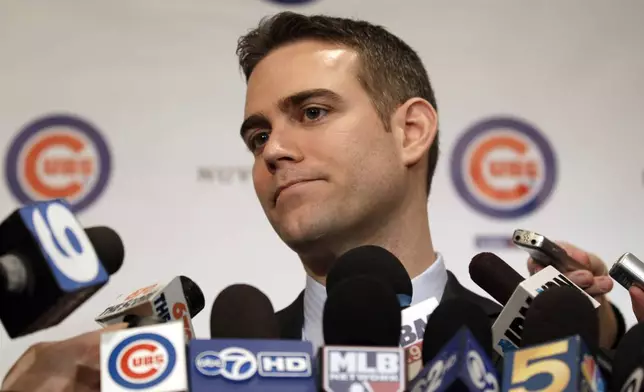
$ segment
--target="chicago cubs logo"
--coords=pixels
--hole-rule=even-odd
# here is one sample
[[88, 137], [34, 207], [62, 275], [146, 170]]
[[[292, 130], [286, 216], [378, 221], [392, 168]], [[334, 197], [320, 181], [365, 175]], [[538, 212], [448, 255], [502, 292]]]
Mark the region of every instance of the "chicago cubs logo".
[[484, 120], [476, 124], [467, 131], [457, 143], [452, 155], [451, 166], [451, 176], [457, 192], [474, 209], [488, 216], [499, 218], [516, 218], [533, 212], [549, 198], [555, 186], [557, 170], [555, 156], [553, 150], [548, 142], [535, 127], [521, 120], [501, 117]]
[[90, 124], [79, 118], [63, 115], [43, 117], [28, 125], [16, 136], [7, 153], [5, 164], [5, 178], [12, 193], [19, 202], [26, 204], [39, 200], [63, 198], [70, 203], [73, 212], [81, 211], [97, 199], [107, 185], [111, 167], [111, 159], [108, 147], [98, 131]]
[[169, 340], [162, 336], [152, 333], [143, 333], [128, 337], [116, 346], [110, 355], [108, 361], [109, 374], [116, 383], [123, 387], [131, 389], [142, 389], [152, 387], [161, 383], [171, 374], [176, 362], [176, 352]]

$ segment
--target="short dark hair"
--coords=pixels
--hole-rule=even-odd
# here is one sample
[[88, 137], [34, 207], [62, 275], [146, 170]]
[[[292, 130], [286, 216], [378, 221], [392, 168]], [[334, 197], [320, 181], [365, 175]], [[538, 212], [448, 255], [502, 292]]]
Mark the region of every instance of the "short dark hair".
[[[359, 54], [360, 66], [357, 77], [372, 101], [385, 128], [389, 130], [390, 117], [397, 107], [413, 97], [420, 97], [428, 101], [437, 112], [436, 99], [426, 71], [417, 53], [407, 44], [381, 26], [374, 25], [365, 21], [319, 15], [307, 16], [291, 12], [284, 12], [262, 19], [257, 27], [239, 39], [236, 52], [247, 82], [256, 65], [272, 51], [286, 44], [308, 39], [338, 44], [351, 48]], [[427, 191], [429, 195], [438, 157], [439, 145], [437, 134], [428, 152]]]

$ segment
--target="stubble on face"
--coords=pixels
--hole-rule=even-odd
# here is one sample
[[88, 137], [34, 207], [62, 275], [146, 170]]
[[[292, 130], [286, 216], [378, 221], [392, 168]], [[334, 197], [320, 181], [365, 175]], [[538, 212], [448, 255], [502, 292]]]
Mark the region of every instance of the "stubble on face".
[[[314, 41], [302, 41], [276, 49], [259, 63], [249, 79], [244, 118], [260, 115], [266, 120], [264, 126], [249, 130], [244, 141], [249, 142], [259, 131], [268, 134], [263, 145], [253, 151], [255, 158], [253, 173], [254, 186], [260, 202], [272, 226], [284, 242], [298, 253], [324, 258], [353, 246], [369, 235], [400, 199], [402, 167], [391, 132], [386, 131], [370, 99], [358, 80], [359, 58], [355, 51], [332, 44]], [[294, 102], [288, 98], [312, 91], [328, 91], [333, 94], [315, 94], [302, 101]], [[305, 182], [283, 189], [276, 201], [274, 195], [280, 185], [306, 178], [316, 181]], [[317, 116], [309, 116], [313, 111]]]

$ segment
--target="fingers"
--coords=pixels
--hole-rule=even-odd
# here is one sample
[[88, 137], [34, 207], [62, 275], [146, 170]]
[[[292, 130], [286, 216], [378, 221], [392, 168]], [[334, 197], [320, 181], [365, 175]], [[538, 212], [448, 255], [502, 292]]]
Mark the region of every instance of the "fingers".
[[[65, 374], [78, 371], [74, 368], [80, 364], [92, 369], [98, 368], [100, 355], [100, 335], [103, 333], [127, 328], [127, 323], [119, 323], [65, 340], [54, 342], [43, 342], [32, 345], [13, 366], [7, 374], [1, 386], [7, 388], [16, 383], [21, 383], [28, 379], [34, 379], [36, 374], [42, 374], [42, 377], [36, 377], [42, 379], [55, 373]], [[91, 372], [85, 372], [84, 375], [91, 374]], [[92, 379], [89, 376], [85, 378]]]
[[554, 241], [563, 249], [564, 249], [569, 256], [584, 266], [589, 270], [596, 276], [603, 275], [607, 275], [607, 268], [604, 262], [597, 256], [591, 253], [589, 253], [569, 243], [562, 241]]
[[640, 322], [644, 321], [644, 291], [634, 286], [630, 286], [629, 293], [631, 298], [633, 311], [639, 323]]
[[530, 275], [534, 275], [536, 273], [540, 271], [544, 268], [543, 266], [536, 262], [531, 258], [529, 258], [528, 261], [528, 270], [530, 274]]

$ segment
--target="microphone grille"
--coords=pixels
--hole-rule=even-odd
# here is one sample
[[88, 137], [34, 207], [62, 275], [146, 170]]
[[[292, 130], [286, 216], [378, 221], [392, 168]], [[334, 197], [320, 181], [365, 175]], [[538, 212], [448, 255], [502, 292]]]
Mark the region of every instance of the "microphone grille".
[[193, 318], [204, 308], [205, 304], [205, 299], [202, 291], [198, 285], [194, 281], [189, 278], [185, 276], [180, 276], [180, 279], [184, 295], [189, 309], [190, 317]]
[[488, 252], [476, 254], [469, 264], [469, 271], [471, 279], [502, 305], [506, 305], [515, 290], [524, 279], [521, 275], [496, 255]]
[[210, 324], [211, 338], [266, 339], [280, 339], [280, 330], [274, 309], [268, 297], [258, 289], [250, 285], [244, 284], [234, 284], [224, 289], [214, 301], [211, 312]]

